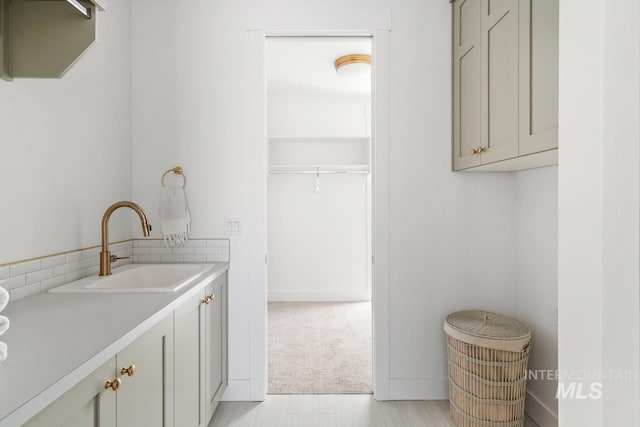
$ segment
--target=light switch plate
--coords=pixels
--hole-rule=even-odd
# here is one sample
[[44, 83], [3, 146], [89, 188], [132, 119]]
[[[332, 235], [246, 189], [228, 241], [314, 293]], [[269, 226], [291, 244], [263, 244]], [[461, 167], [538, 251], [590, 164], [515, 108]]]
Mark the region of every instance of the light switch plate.
[[242, 218], [224, 218], [224, 232], [225, 236], [238, 236], [242, 235]]

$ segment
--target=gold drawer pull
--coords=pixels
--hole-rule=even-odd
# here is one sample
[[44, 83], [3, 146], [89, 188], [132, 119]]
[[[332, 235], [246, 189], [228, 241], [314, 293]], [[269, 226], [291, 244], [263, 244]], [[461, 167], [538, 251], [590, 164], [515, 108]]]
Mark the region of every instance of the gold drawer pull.
[[117, 379], [111, 380], [106, 382], [105, 387], [105, 389], [112, 389], [113, 391], [117, 391], [120, 387], [122, 382], [120, 378], [115, 378]]
[[126, 374], [130, 377], [134, 376], [136, 369], [135, 365], [132, 364], [128, 367], [124, 367], [121, 369], [121, 373], [122, 375]]

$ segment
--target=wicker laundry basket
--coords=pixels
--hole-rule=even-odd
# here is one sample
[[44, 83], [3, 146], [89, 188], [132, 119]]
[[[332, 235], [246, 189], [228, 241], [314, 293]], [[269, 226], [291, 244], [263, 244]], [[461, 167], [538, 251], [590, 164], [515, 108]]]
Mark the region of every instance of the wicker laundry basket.
[[530, 328], [518, 320], [497, 314], [483, 311], [462, 311], [448, 315], [443, 327], [447, 335], [448, 349], [450, 416], [455, 425], [459, 427], [524, 427], [524, 418], [527, 366], [531, 333]]

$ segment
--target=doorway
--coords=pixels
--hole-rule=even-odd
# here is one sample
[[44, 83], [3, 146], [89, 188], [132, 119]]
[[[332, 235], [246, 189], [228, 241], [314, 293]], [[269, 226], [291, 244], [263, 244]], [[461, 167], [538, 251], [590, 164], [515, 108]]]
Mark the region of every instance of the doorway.
[[267, 81], [267, 188], [268, 318], [267, 322], [268, 394], [347, 394], [372, 392], [372, 300], [371, 139], [371, 37], [269, 37], [266, 44], [265, 57]]
[[[390, 302], [389, 275], [389, 97], [389, 35], [390, 21], [385, 14], [380, 21], [367, 24], [368, 28], [384, 28], [379, 30], [354, 30], [345, 32], [340, 30], [283, 30], [282, 24], [278, 25], [279, 30], [252, 30], [248, 32], [249, 56], [249, 70], [248, 89], [252, 96], [249, 105], [251, 152], [250, 150], [251, 220], [248, 225], [250, 231], [250, 271], [251, 293], [249, 303], [251, 307], [251, 366], [250, 381], [238, 383], [238, 390], [245, 390], [252, 401], [262, 401], [266, 398], [268, 376], [267, 361], [267, 258], [267, 185], [268, 173], [266, 59], [267, 38], [271, 36], [325, 36], [329, 37], [358, 36], [372, 37], [372, 62], [371, 165], [370, 176], [372, 200], [372, 252], [373, 272], [371, 281], [373, 312], [373, 391], [375, 400], [386, 400], [390, 399], [389, 350], [389, 320]], [[295, 20], [284, 26], [298, 28], [301, 21]]]

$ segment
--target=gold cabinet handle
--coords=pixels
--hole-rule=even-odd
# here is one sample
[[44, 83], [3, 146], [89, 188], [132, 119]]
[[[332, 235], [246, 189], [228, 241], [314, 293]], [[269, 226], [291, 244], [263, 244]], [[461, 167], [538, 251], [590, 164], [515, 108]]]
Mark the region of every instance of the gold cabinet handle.
[[471, 148], [471, 155], [475, 155], [478, 154], [477, 148], [473, 148], [472, 150]]
[[207, 298], [201, 300], [201, 302], [200, 300], [201, 304], [209, 304], [210, 301], [208, 297], [205, 297]]
[[130, 377], [134, 376], [136, 369], [135, 365], [131, 364], [131, 365], [127, 367], [123, 367], [121, 370], [121, 374], [123, 375], [126, 374]]
[[486, 152], [488, 149], [488, 147], [481, 147], [483, 146], [479, 147], [478, 152], [481, 153]]
[[113, 380], [107, 381], [105, 385], [105, 389], [112, 389], [113, 391], [117, 391], [120, 387], [122, 382], [120, 378], [116, 378]]
[[213, 301], [215, 299], [215, 295], [213, 294], [211, 294], [207, 296], [208, 301], [209, 303]]

